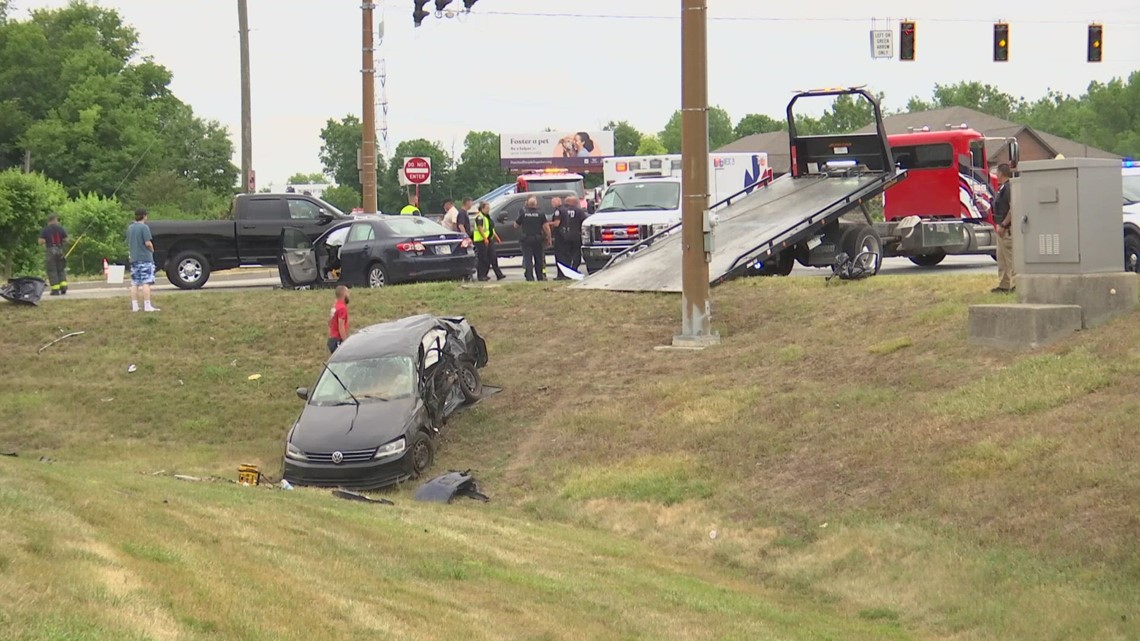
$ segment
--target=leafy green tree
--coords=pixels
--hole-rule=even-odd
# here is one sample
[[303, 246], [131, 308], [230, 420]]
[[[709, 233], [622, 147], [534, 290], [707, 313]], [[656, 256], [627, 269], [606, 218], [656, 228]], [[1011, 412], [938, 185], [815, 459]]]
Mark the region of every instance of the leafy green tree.
[[85, 274], [96, 274], [101, 272], [103, 259], [113, 262], [124, 262], [127, 258], [127, 248], [125, 238], [125, 231], [132, 218], [117, 199], [103, 197], [95, 193], [78, 197], [60, 207], [60, 222], [69, 230], [72, 246], [68, 260], [69, 269], [74, 273]]
[[328, 179], [324, 174], [319, 172], [309, 173], [302, 173], [298, 172], [289, 177], [286, 184], [324, 184]]
[[642, 135], [641, 142], [633, 155], [641, 156], [660, 155], [667, 153], [666, 147], [654, 136], [650, 135]]
[[[363, 131], [362, 124], [356, 116], [347, 115], [341, 120], [329, 119], [319, 135], [323, 141], [319, 156], [326, 176], [331, 177], [334, 183], [341, 186], [349, 187], [358, 194], [363, 194], [361, 175], [357, 165], [358, 154], [363, 142]], [[382, 212], [390, 209], [394, 202], [390, 200], [393, 194], [393, 189], [386, 189], [381, 185], [389, 175], [389, 165], [386, 159], [377, 154], [378, 207]], [[358, 206], [362, 201], [359, 197], [357, 201]]]
[[499, 134], [489, 131], [470, 131], [464, 139], [464, 150], [455, 169], [454, 180], [455, 195], [460, 198], [467, 197], [476, 198], [506, 183], [513, 182], [511, 175], [501, 167]]
[[0, 22], [0, 168], [20, 166], [29, 158], [33, 168], [65, 184], [71, 193], [90, 192], [111, 195], [130, 179], [154, 170], [172, 170], [215, 192], [231, 192], [238, 172], [230, 160], [233, 148], [224, 128], [216, 123], [202, 121], [169, 91], [170, 71], [146, 58], [137, 59], [138, 36], [134, 29], [124, 23], [116, 11], [77, 0], [60, 9], [35, 10], [29, 20]]
[[[732, 121], [726, 110], [716, 106], [709, 108], [708, 117], [709, 143], [711, 151], [735, 141], [735, 136]], [[681, 122], [682, 118], [681, 111], [676, 110], [663, 130], [657, 137], [665, 147], [668, 153], [680, 153], [682, 142]]]
[[437, 143], [422, 139], [400, 142], [393, 155], [393, 160], [386, 173], [380, 187], [381, 210], [387, 212], [395, 212], [407, 204], [407, 194], [415, 192], [415, 187], [404, 188], [399, 185], [398, 173], [402, 167], [402, 159], [409, 157], [427, 157], [431, 159], [432, 171], [431, 184], [420, 187], [420, 210], [425, 213], [441, 213], [442, 202], [446, 198], [455, 198], [451, 156]]
[[614, 133], [614, 154], [617, 156], [628, 156], [636, 154], [643, 138], [643, 134], [623, 119], [622, 121], [610, 121], [603, 129]]
[[0, 268], [3, 276], [10, 276], [23, 272], [41, 273], [42, 255], [36, 240], [39, 232], [49, 215], [56, 212], [66, 202], [67, 193], [61, 184], [38, 173], [28, 174], [13, 169], [0, 172]]
[[925, 101], [913, 96], [908, 102], [906, 110], [912, 112], [959, 106], [973, 109], [993, 116], [1010, 119], [1021, 105], [1021, 100], [1003, 92], [995, 86], [972, 81], [965, 81], [946, 85], [936, 84], [931, 101]]
[[221, 219], [227, 215], [233, 197], [221, 194], [200, 187], [194, 182], [173, 171], [155, 171], [136, 179], [123, 194], [121, 201], [130, 209], [141, 207], [146, 208], [152, 220], [184, 220]]
[[349, 212], [353, 209], [362, 206], [362, 195], [352, 187], [347, 185], [337, 185], [325, 190], [321, 199], [331, 204], [344, 212]]
[[734, 128], [734, 135], [736, 140], [752, 135], [784, 130], [787, 124], [782, 120], [778, 120], [764, 114], [749, 114], [741, 118]]

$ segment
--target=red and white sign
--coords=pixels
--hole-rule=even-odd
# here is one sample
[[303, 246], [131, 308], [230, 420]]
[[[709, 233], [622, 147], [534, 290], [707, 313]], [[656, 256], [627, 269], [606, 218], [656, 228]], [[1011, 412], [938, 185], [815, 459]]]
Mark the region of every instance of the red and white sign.
[[400, 173], [401, 185], [425, 185], [431, 183], [431, 159], [427, 157], [412, 157], [403, 159], [403, 167]]

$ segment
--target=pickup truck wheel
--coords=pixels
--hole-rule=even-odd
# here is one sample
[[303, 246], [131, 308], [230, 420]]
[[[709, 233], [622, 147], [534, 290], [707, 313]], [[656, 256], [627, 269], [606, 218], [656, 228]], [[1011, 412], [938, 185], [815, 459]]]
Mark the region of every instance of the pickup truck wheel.
[[[853, 226], [845, 232], [840, 243], [843, 251], [853, 260], [868, 261], [866, 265], [871, 275], [876, 275], [881, 268], [883, 257], [882, 242], [878, 233], [870, 225], [861, 224]], [[871, 252], [874, 256], [858, 257], [865, 252]]]
[[166, 270], [168, 279], [173, 284], [181, 289], [199, 289], [207, 282], [211, 273], [208, 261], [201, 253], [194, 251], [179, 252], [168, 264]]
[[388, 276], [385, 269], [381, 263], [374, 263], [369, 266], [367, 274], [367, 281], [370, 288], [378, 288], [383, 287], [389, 284]]
[[1129, 233], [1125, 235], [1124, 244], [1125, 271], [1130, 272], [1140, 272], [1140, 235], [1133, 233]]
[[946, 252], [939, 250], [934, 253], [914, 256], [909, 256], [908, 259], [914, 264], [921, 267], [932, 267], [938, 265], [946, 258]]

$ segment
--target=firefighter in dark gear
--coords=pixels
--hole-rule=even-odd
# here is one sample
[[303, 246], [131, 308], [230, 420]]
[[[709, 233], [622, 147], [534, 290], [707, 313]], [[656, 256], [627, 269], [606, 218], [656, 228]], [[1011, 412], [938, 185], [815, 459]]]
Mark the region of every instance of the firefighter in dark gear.
[[59, 224], [58, 216], [53, 214], [48, 217], [47, 225], [41, 230], [38, 241], [45, 249], [45, 268], [51, 288], [51, 296], [66, 295], [68, 287], [66, 268], [66, 255], [64, 251], [64, 246], [68, 239], [67, 231]]

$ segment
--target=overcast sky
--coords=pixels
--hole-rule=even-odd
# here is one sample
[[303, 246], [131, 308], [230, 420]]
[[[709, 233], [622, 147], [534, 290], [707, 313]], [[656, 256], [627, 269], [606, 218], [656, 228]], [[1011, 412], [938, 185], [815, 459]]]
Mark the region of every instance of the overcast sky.
[[[864, 4], [829, 0], [785, 4], [748, 0], [709, 0], [709, 97], [737, 119], [753, 111], [780, 117], [793, 89], [862, 84], [886, 93], [886, 108], [901, 108], [912, 95], [929, 96], [934, 84], [971, 80], [996, 84], [1013, 95], [1036, 99], [1050, 88], [1079, 95], [1092, 80], [1105, 81], [1140, 68], [1140, 0], [1102, 0], [1080, 3], [1023, 0], [931, 2], [887, 0]], [[680, 0], [479, 0], [470, 17], [427, 21], [413, 29], [411, 0], [377, 0], [386, 33], [377, 56], [386, 60], [390, 149], [402, 140], [428, 137], [459, 153], [465, 133], [472, 129], [506, 132], [600, 129], [610, 119], [625, 119], [646, 132], [659, 131], [680, 102]], [[290, 173], [319, 171], [319, 132], [328, 118], [361, 113], [360, 45], [361, 23], [360, 0], [248, 0], [251, 28], [253, 151], [259, 186], [282, 185]], [[140, 33], [142, 51], [173, 71], [173, 91], [201, 116], [222, 122], [240, 144], [240, 95], [236, 0], [101, 0], [100, 4], [117, 9]], [[917, 62], [870, 59], [868, 32], [873, 26], [896, 29], [901, 17], [917, 21]], [[1085, 63], [1086, 25], [1093, 20], [1104, 23], [1104, 63]], [[1010, 22], [1010, 63], [992, 63], [992, 22]], [[19, 19], [30, 9], [65, 5], [67, 0], [13, 0]]]

